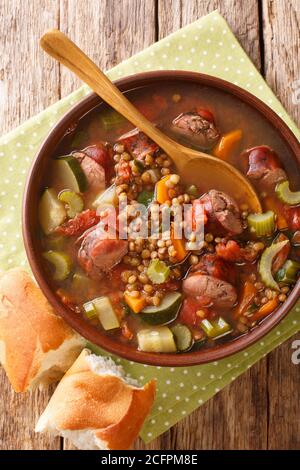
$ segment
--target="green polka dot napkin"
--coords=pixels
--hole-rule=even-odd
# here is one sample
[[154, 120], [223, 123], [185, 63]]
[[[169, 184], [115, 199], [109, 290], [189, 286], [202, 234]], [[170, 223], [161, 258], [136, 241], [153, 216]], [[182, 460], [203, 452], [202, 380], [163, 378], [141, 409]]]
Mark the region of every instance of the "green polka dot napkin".
[[[271, 106], [286, 122], [300, 141], [300, 133], [281, 105], [236, 40], [224, 19], [216, 11], [167, 37], [109, 71], [109, 78], [114, 79], [138, 72], [151, 70], [182, 69], [202, 72], [223, 78], [247, 89]], [[144, 426], [141, 436], [147, 442], [158, 436], [211, 397], [257, 361], [300, 329], [299, 311], [300, 307], [296, 306], [277, 328], [256, 344], [242, 352], [220, 361], [200, 366], [181, 368], [164, 368], [142, 365], [116, 358], [116, 361], [124, 367], [127, 373], [143, 382], [155, 377], [158, 381], [157, 397], [151, 414]], [[0, 268], [4, 270], [19, 265], [28, 267], [21, 236], [21, 204], [23, 188], [28, 168], [37, 149], [54, 123], [76, 102], [89, 93], [88, 87], [84, 86], [72, 94], [50, 107], [1, 139], [0, 144], [0, 166], [1, 170], [0, 199]]]

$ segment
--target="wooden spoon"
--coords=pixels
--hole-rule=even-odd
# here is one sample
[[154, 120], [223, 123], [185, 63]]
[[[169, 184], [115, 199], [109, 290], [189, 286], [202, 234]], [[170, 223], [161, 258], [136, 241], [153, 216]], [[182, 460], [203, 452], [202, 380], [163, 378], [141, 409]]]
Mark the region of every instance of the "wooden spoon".
[[261, 212], [261, 204], [253, 188], [246, 178], [235, 168], [229, 164], [217, 158], [202, 152], [188, 148], [176, 142], [165, 135], [142, 115], [127, 99], [122, 93], [107, 77], [68, 37], [58, 30], [50, 30], [43, 35], [40, 41], [41, 47], [50, 55], [71, 70], [103, 99], [107, 103], [160, 146], [173, 160], [181, 177], [181, 182], [198, 185], [205, 191], [213, 188], [227, 192], [240, 203], [247, 203], [253, 212]]

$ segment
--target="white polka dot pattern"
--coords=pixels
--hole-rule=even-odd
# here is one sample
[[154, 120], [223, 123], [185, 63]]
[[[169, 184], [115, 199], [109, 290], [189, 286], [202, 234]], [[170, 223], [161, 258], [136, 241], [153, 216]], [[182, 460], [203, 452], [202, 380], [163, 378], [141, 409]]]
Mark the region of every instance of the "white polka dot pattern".
[[[113, 79], [147, 70], [180, 69], [203, 72], [220, 77], [246, 88], [270, 105], [287, 123], [300, 139], [299, 132], [283, 108], [257, 71], [236, 40], [224, 20], [216, 11], [173, 34], [112, 69], [108, 74]], [[127, 373], [144, 383], [155, 376], [158, 386], [157, 397], [151, 414], [142, 431], [142, 437], [147, 442], [153, 439], [204, 403], [258, 360], [299, 330], [299, 317], [300, 307], [296, 307], [280, 324], [280, 328], [276, 328], [260, 342], [245, 351], [225, 359], [209, 364], [187, 368], [171, 368], [153, 367], [135, 363], [116, 358], [117, 363], [123, 365]], [[41, 142], [54, 124], [70, 107], [91, 91], [86, 85], [30, 120], [4, 138], [0, 140], [1, 185], [0, 192], [0, 268], [5, 269], [19, 265], [28, 267], [22, 242], [20, 223], [22, 194], [26, 176], [32, 159]], [[96, 351], [104, 353], [93, 346]]]

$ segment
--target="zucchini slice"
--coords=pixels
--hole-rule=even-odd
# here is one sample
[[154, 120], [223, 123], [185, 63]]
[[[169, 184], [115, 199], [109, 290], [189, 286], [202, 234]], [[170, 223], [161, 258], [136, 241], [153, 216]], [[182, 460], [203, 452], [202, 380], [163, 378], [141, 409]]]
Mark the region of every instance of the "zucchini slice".
[[173, 334], [171, 330], [166, 326], [162, 326], [151, 329], [145, 329], [141, 330], [137, 333], [137, 337], [139, 350], [146, 352], [164, 353], [177, 352], [177, 350]]
[[53, 279], [56, 281], [62, 281], [66, 279], [70, 274], [72, 267], [72, 261], [69, 255], [64, 252], [50, 250], [50, 251], [45, 252], [41, 255], [54, 267]]
[[66, 208], [67, 214], [70, 218], [74, 218], [78, 213], [82, 212], [82, 211], [84, 207], [84, 203], [82, 197], [78, 194], [72, 191], [68, 190], [64, 190], [59, 193], [58, 198], [61, 202], [63, 202], [67, 206]]
[[296, 205], [300, 204], [300, 191], [292, 192], [289, 187], [289, 182], [290, 181], [286, 180], [282, 182], [281, 182], [276, 185], [275, 191], [277, 196], [283, 203], [291, 205]]
[[75, 157], [70, 155], [68, 156], [60, 157], [54, 161], [54, 167], [55, 180], [60, 190], [65, 190], [67, 189], [76, 193], [83, 193], [88, 187], [88, 183], [84, 171], [83, 171], [79, 162]]
[[40, 200], [38, 210], [39, 221], [42, 228], [43, 232], [47, 235], [51, 234], [57, 227], [63, 223], [67, 216], [65, 208], [62, 202], [58, 200], [55, 190], [52, 188], [50, 188], [45, 190]]
[[171, 330], [174, 336], [176, 345], [178, 350], [182, 352], [189, 350], [192, 347], [193, 343], [193, 337], [191, 332], [189, 328], [185, 325], [178, 323], [172, 327]]
[[162, 325], [167, 324], [175, 320], [177, 316], [181, 306], [182, 300], [182, 295], [176, 292], [172, 292], [166, 294], [161, 303], [158, 307], [152, 306], [147, 306], [140, 312], [139, 317], [145, 322], [152, 325]]

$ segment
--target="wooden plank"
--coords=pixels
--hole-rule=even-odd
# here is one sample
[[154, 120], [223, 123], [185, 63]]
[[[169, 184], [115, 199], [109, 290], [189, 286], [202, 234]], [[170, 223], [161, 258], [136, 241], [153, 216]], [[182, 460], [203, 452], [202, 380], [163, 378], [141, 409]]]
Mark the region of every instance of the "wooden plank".
[[[5, 0], [0, 3], [0, 46], [1, 54], [0, 77], [0, 103], [1, 107], [0, 120], [0, 129], [2, 134], [14, 128], [19, 124], [57, 100], [59, 96], [58, 66], [39, 49], [38, 42], [41, 35], [46, 29], [58, 26], [59, 12], [59, 0], [34, 0], [23, 2], [16, 0]], [[15, 394], [12, 390], [5, 375], [1, 369], [0, 380], [1, 393], [0, 408], [0, 449], [60, 449], [60, 439], [51, 439], [46, 436], [40, 436], [34, 433], [34, 428], [37, 418], [44, 408], [50, 397], [50, 392], [26, 394]]]
[[[300, 38], [299, 31], [300, 17], [299, 0], [279, 0], [275, 1], [264, 0], [262, 11], [263, 18], [264, 58], [266, 79], [280, 100], [299, 126], [300, 124], [300, 108], [296, 98], [295, 90], [298, 89], [298, 98], [300, 93], [300, 67], [299, 60]], [[300, 339], [300, 335], [298, 334], [268, 356], [268, 372], [269, 411], [268, 444], [268, 449], [299, 449], [300, 443], [300, 405], [299, 396], [300, 370], [299, 366], [292, 364], [291, 357], [293, 351], [291, 345], [295, 339]]]
[[[300, 4], [299, 0], [264, 0], [262, 9], [263, 17], [264, 57], [266, 79], [280, 100], [289, 112], [300, 127], [300, 108], [299, 104], [300, 88], [300, 63], [299, 59], [300, 41]], [[298, 100], [296, 100], [295, 88], [298, 90]]]
[[1, 52], [0, 75], [0, 103], [1, 107], [0, 120], [1, 133], [7, 132], [56, 101], [59, 97], [59, 83], [58, 78], [59, 66], [39, 48], [39, 38], [45, 30], [54, 27], [58, 27], [59, 19], [59, 0], [34, 0], [23, 2], [16, 0], [6, 0], [0, 2], [0, 48]]
[[[155, 0], [101, 0], [97, 1], [91, 0], [79, 0], [75, 1], [61, 0], [61, 6], [60, 29], [67, 34], [104, 70], [112, 67], [155, 42]], [[63, 67], [61, 67], [61, 92], [63, 96], [76, 89], [82, 83], [74, 75]]]
[[298, 334], [272, 352], [268, 357], [268, 385], [269, 401], [268, 440], [268, 449], [277, 450], [275, 449], [297, 450], [300, 446], [300, 403], [299, 396], [300, 374], [300, 366], [292, 363], [291, 357], [293, 352], [292, 345], [293, 341], [300, 340], [300, 334]]
[[[262, 449], [267, 447], [267, 414], [266, 361], [262, 360], [249, 371], [217, 395], [211, 400], [173, 428], [154, 444], [167, 445], [167, 448], [190, 449]], [[258, 68], [260, 68], [259, 25], [258, 5], [256, 0], [241, 3], [235, 0], [216, 1], [206, 0], [199, 2], [192, 2], [188, 0], [159, 0], [158, 8], [159, 18], [159, 39], [208, 13], [216, 9], [224, 16], [244, 48]]]
[[[79, 0], [75, 1], [62, 0], [60, 12], [60, 29], [65, 32], [104, 70], [114, 66], [120, 62], [155, 42], [155, 0], [149, 0], [107, 0], [96, 1], [92, 0]], [[70, 72], [61, 66], [61, 93], [63, 97], [77, 88], [82, 83]], [[74, 448], [65, 440], [63, 448], [69, 450]]]
[[251, 58], [255, 65], [260, 69], [261, 63], [260, 58], [259, 35], [259, 25], [258, 4], [257, 0], [248, 0], [244, 3], [239, 0], [203, 0], [199, 1], [181, 0], [158, 0], [159, 30], [159, 39], [182, 27], [217, 9], [224, 17], [245, 50]]

